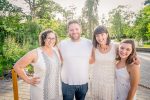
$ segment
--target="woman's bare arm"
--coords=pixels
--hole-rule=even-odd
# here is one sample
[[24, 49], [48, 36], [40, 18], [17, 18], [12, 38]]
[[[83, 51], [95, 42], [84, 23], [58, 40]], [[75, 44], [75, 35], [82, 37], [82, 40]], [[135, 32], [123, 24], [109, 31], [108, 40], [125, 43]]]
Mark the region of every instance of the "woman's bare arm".
[[31, 51], [26, 54], [20, 59], [19, 59], [13, 67], [16, 73], [26, 82], [33, 85], [39, 82], [36, 81], [38, 80], [36, 79], [40, 79], [37, 77], [30, 79], [26, 74], [24, 71], [24, 67], [25, 68], [30, 64], [36, 60], [37, 56], [36, 51], [34, 50], [32, 51]]
[[133, 64], [132, 67], [131, 65], [129, 70], [130, 76], [130, 83], [131, 87], [128, 93], [128, 95], [127, 100], [133, 100], [134, 96], [135, 96], [136, 90], [137, 90], [140, 79], [140, 66], [138, 65]]
[[89, 64], [93, 64], [95, 61], [95, 48], [93, 46], [91, 54], [89, 61]]

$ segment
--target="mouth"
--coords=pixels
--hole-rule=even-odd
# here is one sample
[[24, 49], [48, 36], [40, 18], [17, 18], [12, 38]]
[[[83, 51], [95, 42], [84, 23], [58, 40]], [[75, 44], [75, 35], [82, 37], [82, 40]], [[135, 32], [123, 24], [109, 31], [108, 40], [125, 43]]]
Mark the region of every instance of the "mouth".
[[124, 53], [120, 53], [121, 56], [126, 56], [126, 54]]
[[51, 46], [54, 44], [50, 42], [48, 43], [50, 47]]
[[106, 41], [102, 40], [97, 41], [100, 43], [104, 43]]
[[74, 36], [78, 36], [80, 34], [75, 33], [71, 34]]

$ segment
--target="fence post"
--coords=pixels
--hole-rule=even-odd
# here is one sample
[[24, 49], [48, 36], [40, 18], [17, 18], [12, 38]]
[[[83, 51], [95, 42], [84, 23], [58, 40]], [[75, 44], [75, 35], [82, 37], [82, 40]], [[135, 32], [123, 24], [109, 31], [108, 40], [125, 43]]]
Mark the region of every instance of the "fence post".
[[12, 76], [13, 88], [14, 100], [19, 100], [18, 93], [18, 88], [17, 75], [15, 71], [14, 70], [13, 68], [12, 71]]

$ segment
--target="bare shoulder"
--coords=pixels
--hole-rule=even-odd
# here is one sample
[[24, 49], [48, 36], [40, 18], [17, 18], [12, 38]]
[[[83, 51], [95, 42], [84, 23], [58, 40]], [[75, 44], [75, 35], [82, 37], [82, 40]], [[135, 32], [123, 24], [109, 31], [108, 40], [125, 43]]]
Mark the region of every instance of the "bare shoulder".
[[23, 56], [24, 59], [32, 60], [34, 63], [36, 61], [38, 56], [37, 51], [37, 49], [34, 49], [30, 51]]
[[37, 56], [36, 50], [32, 50], [27, 53], [16, 62], [15, 66], [20, 66], [25, 67], [30, 64], [36, 60]]
[[30, 56], [34, 57], [37, 56], [37, 49], [34, 49], [30, 51], [25, 55], [32, 57]]
[[140, 69], [140, 65], [134, 64], [130, 64], [132, 65], [128, 65], [130, 66], [128, 67], [130, 72], [139, 71]]

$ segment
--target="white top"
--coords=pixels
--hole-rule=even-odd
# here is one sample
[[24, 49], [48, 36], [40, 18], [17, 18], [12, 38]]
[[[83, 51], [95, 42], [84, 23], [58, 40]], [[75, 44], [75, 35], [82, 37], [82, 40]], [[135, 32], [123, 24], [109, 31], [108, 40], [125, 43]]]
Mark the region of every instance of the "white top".
[[81, 38], [79, 42], [74, 42], [70, 39], [64, 40], [59, 44], [59, 48], [62, 55], [63, 60], [63, 64], [61, 74], [62, 81], [67, 84], [72, 85], [79, 85], [84, 84], [88, 82], [89, 74], [88, 76], [89, 59], [91, 55], [92, 49], [92, 44], [90, 40], [83, 38]]
[[114, 88], [115, 80], [115, 62], [116, 52], [116, 48], [115, 44], [111, 43], [111, 47], [110, 51], [106, 53], [101, 53], [97, 48], [95, 51], [95, 63], [93, 65], [91, 81], [91, 85], [90, 89], [94, 100], [114, 100], [115, 86]]
[[[116, 67], [116, 99], [114, 100], [126, 100], [126, 98], [127, 98], [130, 87], [130, 77], [128, 72], [126, 68], [126, 67], [122, 68], [117, 69]], [[135, 98], [133, 99], [135, 100]]]
[[40, 83], [35, 86], [32, 86], [31, 84], [30, 90], [31, 90], [30, 92], [31, 98], [29, 99], [34, 100], [60, 100], [61, 96], [61, 92], [60, 75], [60, 60], [56, 51], [53, 48], [53, 55], [54, 56], [50, 57], [44, 52], [43, 51], [41, 48], [37, 48], [36, 50], [38, 55], [38, 58], [36, 62], [34, 63], [32, 63], [32, 65], [34, 68], [34, 76], [32, 77], [37, 76], [35, 77], [40, 77]]

